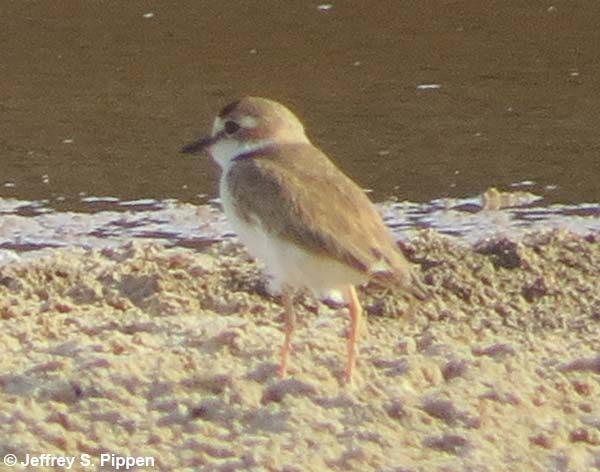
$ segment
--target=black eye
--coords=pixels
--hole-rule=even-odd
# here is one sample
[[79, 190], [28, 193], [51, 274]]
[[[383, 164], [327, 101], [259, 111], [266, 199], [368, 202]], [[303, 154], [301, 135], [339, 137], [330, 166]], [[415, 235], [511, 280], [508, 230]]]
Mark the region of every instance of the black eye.
[[224, 126], [225, 132], [228, 134], [233, 134], [237, 132], [240, 128], [239, 124], [233, 121], [227, 121]]

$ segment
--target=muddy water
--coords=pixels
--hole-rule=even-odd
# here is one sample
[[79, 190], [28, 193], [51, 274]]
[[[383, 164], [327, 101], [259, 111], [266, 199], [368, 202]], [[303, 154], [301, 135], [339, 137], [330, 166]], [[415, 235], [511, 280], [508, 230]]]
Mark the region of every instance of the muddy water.
[[32, 201], [46, 199], [49, 208], [88, 211], [85, 195], [110, 196], [122, 200], [149, 198], [201, 203], [214, 196], [217, 171], [209, 161], [186, 159], [177, 153], [181, 145], [209, 129], [213, 114], [226, 102], [245, 93], [268, 96], [289, 104], [305, 120], [311, 137], [379, 201], [392, 196], [415, 202], [475, 195], [493, 185], [505, 190], [519, 184], [544, 197], [544, 204], [594, 202], [600, 198], [600, 80], [600, 7], [596, 1], [554, 2], [444, 2], [436, 1], [320, 2], [289, 1], [235, 2], [87, 2], [70, 0], [59, 2], [1, 2], [0, 16], [0, 197]]

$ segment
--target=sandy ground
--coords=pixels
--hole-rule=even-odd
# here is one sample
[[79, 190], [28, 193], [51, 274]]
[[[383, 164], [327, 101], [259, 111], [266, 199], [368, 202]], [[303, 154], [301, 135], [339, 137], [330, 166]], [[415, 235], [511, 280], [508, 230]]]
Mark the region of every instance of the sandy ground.
[[[155, 465], [137, 470], [247, 471], [579, 471], [600, 470], [600, 246], [598, 234], [584, 237], [557, 231], [538, 232], [517, 243], [502, 239], [466, 248], [432, 232], [420, 233], [405, 244], [408, 256], [422, 266], [422, 276], [434, 294], [430, 301], [417, 304], [412, 311], [405, 300], [368, 286], [359, 293], [369, 314], [368, 334], [362, 343], [354, 386], [343, 386], [341, 378], [345, 357], [346, 309], [318, 304], [305, 295], [298, 300], [299, 322], [289, 378], [282, 381], [275, 376], [282, 333], [278, 300], [268, 297], [259, 268], [233, 243], [214, 244], [201, 251], [135, 243], [104, 250], [53, 250], [39, 261], [17, 261], [0, 268], [0, 458], [12, 453], [20, 460], [42, 453], [77, 457], [72, 470], [96, 470], [102, 454], [154, 457]], [[85, 467], [80, 460], [87, 453], [96, 466]], [[0, 470], [35, 470], [3, 465]]]

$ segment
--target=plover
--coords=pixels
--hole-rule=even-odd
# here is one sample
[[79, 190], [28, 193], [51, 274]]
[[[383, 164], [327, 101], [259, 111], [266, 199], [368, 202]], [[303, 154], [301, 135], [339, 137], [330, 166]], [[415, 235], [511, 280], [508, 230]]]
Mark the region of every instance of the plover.
[[357, 355], [357, 343], [362, 312], [355, 287], [371, 280], [384, 287], [399, 290], [420, 299], [425, 298], [426, 292], [364, 191], [334, 165], [328, 157], [307, 138], [302, 122], [284, 105], [266, 98], [246, 97], [224, 107], [215, 119], [211, 135], [185, 146], [181, 152], [195, 154], [206, 150], [221, 167], [220, 196], [224, 211], [235, 232], [251, 254], [265, 263], [267, 272], [281, 292], [284, 309], [285, 333], [279, 369], [280, 376], [286, 376], [295, 321], [294, 294], [300, 289], [308, 289], [318, 296], [333, 291], [340, 293], [349, 307], [350, 322], [344, 380], [351, 383]]

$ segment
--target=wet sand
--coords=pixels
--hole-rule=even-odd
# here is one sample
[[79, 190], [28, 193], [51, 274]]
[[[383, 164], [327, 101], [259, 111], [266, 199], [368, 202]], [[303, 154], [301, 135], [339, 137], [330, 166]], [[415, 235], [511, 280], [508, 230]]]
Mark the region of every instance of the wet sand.
[[[216, 243], [200, 251], [134, 242], [113, 248], [47, 250], [43, 259], [15, 261], [0, 268], [0, 457], [11, 452], [21, 459], [27, 454], [88, 455], [97, 463], [101, 454], [154, 457], [156, 466], [137, 470], [256, 471], [587, 471], [600, 469], [600, 298], [598, 287], [600, 260], [599, 234], [582, 236], [562, 231], [536, 231], [517, 243], [503, 238], [470, 247], [426, 230], [403, 244], [410, 259], [421, 266], [421, 274], [434, 296], [410, 310], [406, 300], [369, 286], [359, 292], [368, 313], [368, 333], [362, 341], [354, 386], [343, 386], [341, 377], [345, 356], [346, 308], [321, 305], [304, 295], [298, 299], [299, 318], [289, 379], [279, 380], [276, 373], [281, 336], [281, 306], [268, 294], [258, 266], [233, 242]], [[73, 470], [87, 470], [77, 463]]]

